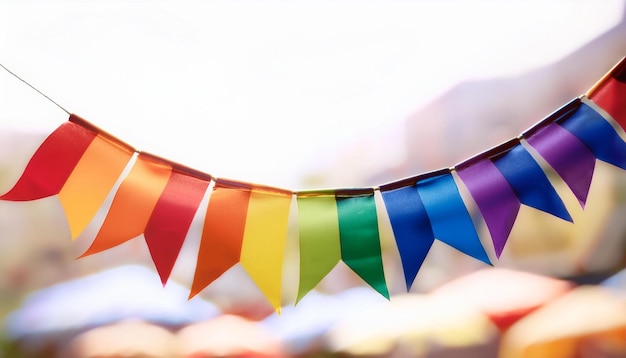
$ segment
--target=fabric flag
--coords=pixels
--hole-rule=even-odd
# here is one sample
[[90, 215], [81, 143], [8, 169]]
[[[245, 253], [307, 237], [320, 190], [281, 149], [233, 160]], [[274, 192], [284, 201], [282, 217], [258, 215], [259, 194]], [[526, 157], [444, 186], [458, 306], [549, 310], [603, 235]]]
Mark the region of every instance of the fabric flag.
[[282, 277], [289, 216], [293, 193], [290, 191], [257, 187], [252, 189], [249, 201], [240, 260], [243, 267], [276, 311], [280, 313], [282, 289]]
[[572, 222], [572, 219], [563, 202], [541, 167], [534, 159], [530, 153], [519, 143], [510, 149], [498, 155], [492, 159], [495, 165], [506, 179], [519, 199], [521, 203], [553, 215], [565, 220]]
[[597, 159], [626, 170], [626, 143], [619, 135], [615, 129], [602, 115], [587, 104], [584, 97], [577, 110], [570, 116], [559, 120], [558, 123], [574, 135], [585, 144], [593, 153]]
[[173, 168], [170, 164], [146, 153], [139, 153], [133, 166], [118, 188], [103, 223], [91, 245], [80, 257], [83, 257], [103, 251], [124, 243], [144, 233], [153, 211], [170, 179]]
[[430, 221], [435, 238], [451, 246], [464, 253], [490, 265], [491, 263], [481, 243], [467, 208], [461, 196], [451, 171], [439, 175], [419, 180], [416, 184], [418, 192]]
[[73, 240], [78, 237], [95, 215], [133, 155], [135, 149], [97, 128], [78, 116], [72, 114], [67, 122], [58, 127], [39, 147], [27, 165], [24, 172], [14, 187], [0, 198], [4, 200], [21, 201], [38, 199], [58, 194], [68, 222]]
[[385, 297], [389, 298], [384, 274], [376, 208], [373, 189], [351, 189], [339, 191], [330, 190], [325, 191], [300, 192], [297, 197], [300, 245], [300, 284], [296, 301], [297, 303], [324, 278], [335, 266], [341, 260], [367, 283]]
[[211, 193], [205, 217], [194, 277], [189, 297], [193, 297], [233, 266], [238, 263], [240, 259], [250, 194], [250, 188], [231, 185], [229, 181], [218, 179], [215, 184]]
[[144, 236], [152, 258], [163, 285], [167, 282], [193, 220], [211, 180], [211, 176], [179, 165], [174, 165], [171, 174], [151, 214], [144, 231]]
[[605, 111], [624, 129], [626, 129], [626, 56], [595, 86], [587, 93], [587, 97]]
[[584, 209], [591, 183], [595, 166], [595, 156], [586, 145], [570, 132], [555, 122], [571, 116], [576, 110], [578, 101], [574, 101], [562, 108], [530, 130], [522, 134], [530, 146], [536, 150], [556, 172], [570, 188]]
[[[27, 201], [58, 195], [74, 240], [84, 231], [109, 195], [115, 194], [103, 222], [91, 245], [81, 257], [114, 247], [143, 234], [163, 285], [167, 281], [202, 200], [214, 181], [204, 219], [195, 273], [189, 297], [194, 296], [234, 265], [240, 263], [276, 309], [280, 309], [282, 274], [288, 223], [294, 195], [292, 191], [229, 180], [219, 179], [147, 153], [142, 153], [72, 113], [69, 118], [44, 140], [29, 161], [17, 182], [0, 200]], [[408, 291], [413, 283], [435, 239], [439, 240], [474, 258], [491, 265], [458, 185], [462, 183], [472, 197], [490, 232], [497, 258], [502, 253], [522, 204], [532, 207], [568, 221], [573, 219], [542, 167], [533, 156], [535, 152], [546, 161], [569, 187], [584, 208], [597, 159], [626, 170], [626, 135], [618, 126], [626, 129], [626, 57], [620, 62], [584, 96], [574, 100], [516, 138], [452, 167], [381, 185], [379, 189], [399, 251]], [[300, 252], [300, 282], [296, 303], [311, 290], [341, 261], [383, 296], [389, 298], [384, 273], [374, 189], [341, 189], [298, 192], [296, 196]]]
[[466, 187], [474, 200], [482, 216], [489, 231], [497, 258], [499, 258], [505, 246], [518, 214], [521, 205], [520, 201], [506, 179], [489, 158], [477, 158], [480, 160], [469, 160], [455, 167], [459, 177]]
[[390, 221], [403, 268], [407, 291], [410, 290], [419, 270], [429, 251], [434, 241], [434, 235], [432, 230], [430, 221], [415, 185], [410, 185], [397, 188], [386, 188], [382, 185], [380, 189], [384, 204], [386, 210]]
[[47, 137], [31, 158], [19, 180], [11, 190], [0, 198], [4, 200], [21, 201], [34, 200], [58, 194], [66, 181], [97, 134], [71, 121], [62, 124], [52, 133]]
[[367, 283], [383, 296], [389, 299], [389, 294], [384, 275], [377, 213], [373, 189], [362, 192], [352, 191], [336, 192], [337, 208], [339, 223], [341, 253], [342, 261]]
[[279, 310], [281, 303], [282, 266], [285, 248], [290, 207], [293, 193], [287, 190], [223, 179], [217, 179], [210, 197], [204, 223], [194, 279], [189, 297], [196, 295], [234, 265], [240, 263], [275, 309]]
[[300, 252], [300, 274], [299, 287], [296, 302], [298, 302], [311, 290], [334, 268], [341, 258], [341, 250], [337, 207], [334, 192], [320, 192], [306, 194], [298, 192], [297, 199], [299, 232]]

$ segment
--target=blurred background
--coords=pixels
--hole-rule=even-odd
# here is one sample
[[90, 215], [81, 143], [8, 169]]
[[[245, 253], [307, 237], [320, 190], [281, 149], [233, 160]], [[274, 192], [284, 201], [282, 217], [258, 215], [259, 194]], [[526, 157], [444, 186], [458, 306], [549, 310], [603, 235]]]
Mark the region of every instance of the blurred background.
[[[66, 108], [140, 149], [151, 152], [217, 176], [295, 189], [375, 185], [451, 165], [515, 136], [574, 97], [584, 93], [626, 54], [626, 3], [622, 1], [332, 1], [0, 1], [0, 62]], [[141, 237], [97, 255], [75, 260], [88, 244], [93, 228], [73, 242], [56, 197], [22, 203], [0, 202], [0, 313], [2, 317], [2, 357], [309, 357], [322, 356], [409, 357], [626, 357], [626, 195], [626, 172], [598, 162], [584, 212], [565, 187], [557, 187], [575, 221], [574, 225], [523, 206], [502, 256], [490, 268], [436, 241], [408, 294], [394, 245], [385, 242], [386, 277], [393, 297], [387, 302], [340, 263], [318, 287], [295, 307], [287, 300], [280, 316], [276, 314], [238, 265], [192, 300], [187, 301], [198, 243], [188, 239], [167, 285], [163, 289]], [[9, 190], [44, 137], [67, 119], [67, 114], [5, 71], [0, 71], [0, 193]], [[286, 264], [285, 291], [293, 290], [294, 278]], [[201, 230], [201, 222], [194, 221], [192, 230]]]

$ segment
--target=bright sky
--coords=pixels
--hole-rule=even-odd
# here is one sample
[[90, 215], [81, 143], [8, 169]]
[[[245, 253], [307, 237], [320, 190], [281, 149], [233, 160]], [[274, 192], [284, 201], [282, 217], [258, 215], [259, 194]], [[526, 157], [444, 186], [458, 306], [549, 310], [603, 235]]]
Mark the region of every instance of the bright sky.
[[[300, 176], [339, 144], [365, 134], [396, 126], [424, 103], [462, 79], [511, 75], [557, 60], [614, 25], [623, 14], [624, 0], [584, 1], [392, 1], [388, 0], [288, 1], [4, 1], [0, 0], [0, 62], [68, 109], [140, 149], [151, 152], [217, 176], [298, 189]], [[0, 130], [27, 129], [50, 132], [67, 118], [66, 114], [0, 69]]]

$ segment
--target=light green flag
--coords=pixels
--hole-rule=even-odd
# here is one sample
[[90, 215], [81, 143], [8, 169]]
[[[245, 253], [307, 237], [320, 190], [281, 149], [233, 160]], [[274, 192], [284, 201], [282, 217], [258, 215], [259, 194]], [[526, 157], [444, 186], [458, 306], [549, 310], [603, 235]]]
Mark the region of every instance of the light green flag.
[[297, 197], [299, 225], [300, 259], [300, 281], [296, 303], [318, 284], [337, 264], [341, 260], [366, 282], [385, 297], [390, 298], [384, 275], [377, 214], [373, 190], [367, 189], [357, 190], [300, 192]]
[[334, 268], [341, 258], [340, 238], [337, 205], [334, 192], [326, 191], [298, 193], [297, 199], [300, 249], [300, 280], [296, 304], [311, 290]]

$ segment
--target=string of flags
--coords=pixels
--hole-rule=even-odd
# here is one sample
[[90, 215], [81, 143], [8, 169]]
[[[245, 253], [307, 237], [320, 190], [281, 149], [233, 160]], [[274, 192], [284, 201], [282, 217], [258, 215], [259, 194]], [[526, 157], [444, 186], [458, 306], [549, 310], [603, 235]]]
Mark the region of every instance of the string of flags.
[[[341, 261], [384, 297], [389, 298], [383, 267], [379, 221], [384, 216], [390, 222], [408, 290], [411, 286], [435, 239], [487, 264], [491, 264], [460, 190], [464, 189], [470, 194], [489, 232], [497, 259], [503, 251], [522, 204], [571, 222], [570, 214], [533, 152], [538, 154], [566, 184], [584, 209], [597, 159], [626, 170], [626, 143], [620, 135], [626, 125], [626, 58], [624, 58], [585, 94], [571, 101], [517, 137], [450, 167], [369, 188], [347, 188], [298, 191], [220, 178], [139, 150], [74, 114], [47, 137], [30, 159], [24, 171], [12, 189], [0, 196], [1, 201], [28, 201], [57, 195], [66, 216], [72, 239], [76, 239], [92, 221], [108, 196], [113, 194], [113, 200], [91, 245], [80, 257], [98, 253], [143, 235], [162, 284], [166, 284], [186, 238], [193, 219], [199, 212], [204, 218], [190, 298], [196, 295], [236, 264], [241, 264], [274, 308], [279, 310], [281, 305], [283, 261], [292, 203], [296, 203], [300, 268], [297, 302], [313, 289]], [[200, 205], [208, 191], [209, 199], [206, 207]], [[376, 205], [377, 196], [384, 205]]]

